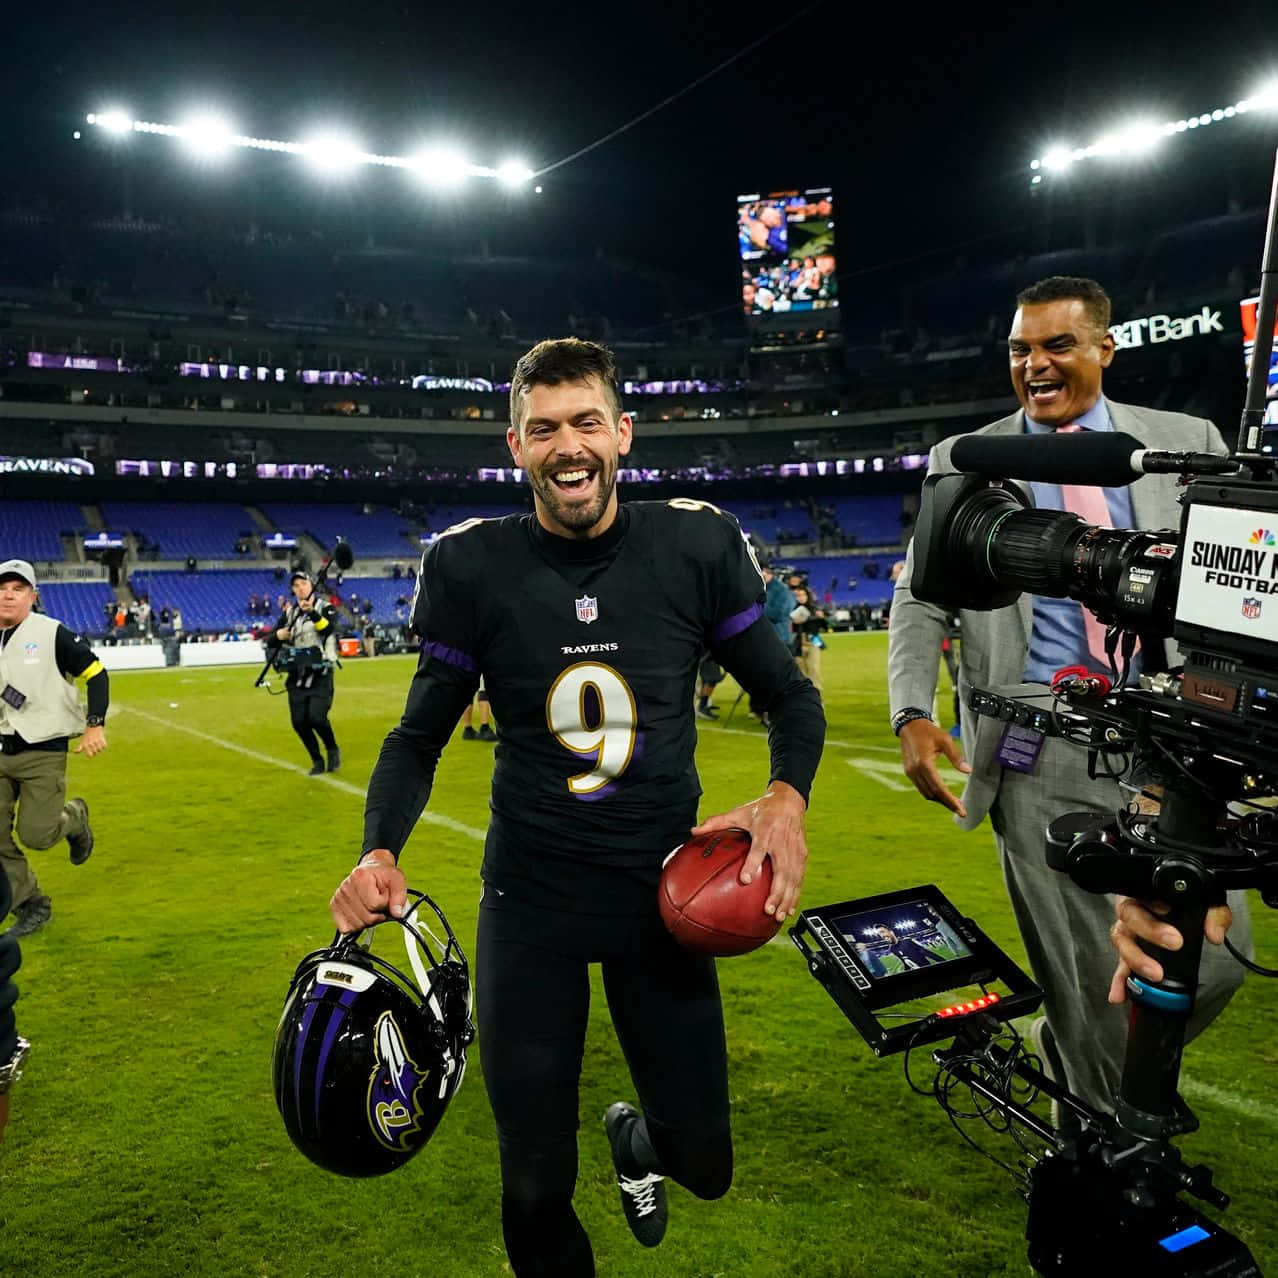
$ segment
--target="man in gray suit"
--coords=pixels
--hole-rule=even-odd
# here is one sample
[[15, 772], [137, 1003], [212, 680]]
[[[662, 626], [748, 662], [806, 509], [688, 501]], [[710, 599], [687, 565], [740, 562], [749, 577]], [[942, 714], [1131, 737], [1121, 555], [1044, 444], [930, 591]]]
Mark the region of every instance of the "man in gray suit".
[[[1045, 991], [1045, 1027], [1034, 1035], [1048, 1071], [1095, 1107], [1112, 1112], [1125, 1049], [1126, 1013], [1106, 1000], [1115, 959], [1108, 935], [1115, 916], [1113, 899], [1088, 894], [1046, 865], [1044, 830], [1049, 821], [1066, 812], [1088, 810], [1112, 813], [1129, 802], [1115, 781], [1088, 779], [1086, 750], [1049, 736], [1033, 761], [1009, 752], [1007, 767], [999, 760], [1003, 723], [973, 715], [966, 703], [966, 688], [1002, 689], [1007, 695], [1045, 695], [1053, 672], [1072, 663], [1103, 670], [1089, 649], [1082, 608], [1075, 602], [1022, 595], [1012, 606], [990, 611], [961, 611], [962, 739], [970, 762], [964, 762], [957, 742], [932, 719], [940, 647], [947, 631], [945, 610], [915, 599], [910, 590], [913, 545], [893, 596], [889, 650], [889, 687], [893, 729], [899, 736], [905, 773], [925, 797], [953, 811], [959, 828], [972, 830], [989, 814], [1008, 892], [1035, 978]], [[1009, 337], [1010, 377], [1022, 410], [982, 428], [988, 434], [1046, 433], [1061, 428], [1126, 431], [1150, 448], [1226, 452], [1218, 430], [1207, 420], [1110, 402], [1101, 392], [1102, 375], [1114, 357], [1109, 298], [1096, 282], [1052, 276], [1021, 292]], [[1113, 527], [1174, 528], [1181, 522], [1174, 476], [1144, 476], [1127, 488], [1103, 490]], [[1242, 981], [1242, 968], [1218, 945], [1204, 949], [1201, 983], [1188, 1035], [1196, 1034], [1219, 1013]], [[1249, 943], [1249, 923], [1242, 894], [1231, 894], [1233, 942], [1244, 950]], [[1059, 510], [1064, 505], [1059, 485], [1031, 484], [1035, 505]], [[967, 777], [961, 801], [950, 789], [936, 766], [943, 756]], [[952, 471], [950, 438], [932, 448], [930, 472]], [[1157, 658], [1140, 654], [1151, 670]]]

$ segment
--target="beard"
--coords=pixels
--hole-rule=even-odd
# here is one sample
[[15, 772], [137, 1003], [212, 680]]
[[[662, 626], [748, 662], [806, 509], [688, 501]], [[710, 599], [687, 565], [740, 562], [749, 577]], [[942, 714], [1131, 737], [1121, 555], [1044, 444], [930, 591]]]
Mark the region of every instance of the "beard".
[[615, 488], [617, 465], [613, 462], [600, 464], [597, 469], [591, 466], [597, 476], [595, 495], [586, 501], [575, 501], [558, 489], [548, 472], [530, 473], [530, 480], [536, 497], [549, 516], [562, 527], [574, 533], [585, 532], [594, 527], [602, 518]]

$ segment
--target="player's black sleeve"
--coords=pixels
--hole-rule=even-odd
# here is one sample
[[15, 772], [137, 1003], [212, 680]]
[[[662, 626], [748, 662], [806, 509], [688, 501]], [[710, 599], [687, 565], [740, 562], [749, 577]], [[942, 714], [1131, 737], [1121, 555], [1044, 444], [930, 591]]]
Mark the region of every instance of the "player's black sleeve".
[[478, 675], [423, 653], [410, 689], [403, 718], [385, 739], [370, 781], [365, 810], [364, 838], [361, 855], [375, 848], [388, 848], [397, 858], [430, 796], [436, 766], [443, 748], [478, 687]]
[[55, 660], [60, 673], [69, 677], [84, 678], [87, 696], [87, 713], [92, 716], [105, 717], [109, 704], [109, 676], [97, 657], [82, 636], [77, 635], [60, 623], [55, 633]]
[[792, 785], [807, 801], [822, 751], [826, 724], [820, 696], [811, 681], [802, 675], [788, 650], [767, 621], [757, 617], [745, 630], [711, 644], [711, 653], [768, 714], [771, 778]]
[[384, 847], [398, 857], [429, 797], [438, 760], [461, 715], [475, 694], [480, 676], [476, 650], [472, 584], [460, 573], [467, 562], [452, 539], [439, 539], [423, 556], [413, 608], [413, 629], [423, 638], [421, 655], [400, 724], [386, 737], [371, 778], [366, 802], [363, 852]]

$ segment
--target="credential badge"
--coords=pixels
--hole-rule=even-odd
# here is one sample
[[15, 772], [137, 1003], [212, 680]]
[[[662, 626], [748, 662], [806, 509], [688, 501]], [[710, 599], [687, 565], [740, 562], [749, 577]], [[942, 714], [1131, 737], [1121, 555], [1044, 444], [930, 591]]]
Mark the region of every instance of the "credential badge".
[[598, 601], [596, 597], [584, 596], [575, 600], [576, 614], [579, 621], [588, 624], [598, 619]]

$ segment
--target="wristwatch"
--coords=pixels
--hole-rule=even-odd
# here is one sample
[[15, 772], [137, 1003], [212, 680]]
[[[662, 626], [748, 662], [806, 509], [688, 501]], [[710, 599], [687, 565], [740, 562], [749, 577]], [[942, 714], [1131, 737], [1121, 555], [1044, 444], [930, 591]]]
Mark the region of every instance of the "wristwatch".
[[105, 723], [105, 717], [97, 715], [88, 715], [85, 722], [87, 727], [102, 727]]
[[23, 1065], [31, 1047], [30, 1041], [18, 1036], [15, 1052], [7, 1062], [0, 1066], [0, 1094], [6, 1094], [15, 1082], [21, 1077]]
[[907, 723], [921, 719], [933, 721], [933, 717], [930, 712], [918, 707], [906, 707], [896, 712], [891, 718], [891, 729], [898, 738], [902, 729]]

